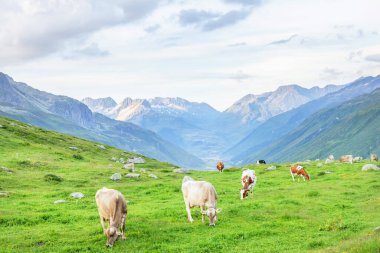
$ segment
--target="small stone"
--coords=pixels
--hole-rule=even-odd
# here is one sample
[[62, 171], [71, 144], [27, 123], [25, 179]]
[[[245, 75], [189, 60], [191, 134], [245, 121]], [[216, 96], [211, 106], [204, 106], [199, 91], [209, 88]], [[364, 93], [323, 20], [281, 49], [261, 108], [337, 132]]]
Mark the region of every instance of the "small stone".
[[176, 173], [188, 173], [190, 172], [186, 169], [182, 168], [177, 168], [179, 169], [174, 169], [173, 172]]
[[335, 160], [334, 156], [331, 154], [328, 156], [329, 161], [330, 160]]
[[3, 125], [0, 125], [0, 128], [3, 128]]
[[325, 171], [325, 174], [331, 174], [333, 172], [327, 171]]
[[371, 164], [367, 164], [362, 167], [362, 171], [366, 171], [371, 170], [379, 171], [380, 169], [377, 165]]
[[9, 174], [13, 174], [15, 172], [5, 167], [1, 166], [0, 169], [5, 172]]
[[324, 165], [321, 163], [317, 163], [317, 167], [322, 167]]
[[329, 164], [334, 162], [334, 160], [328, 158], [325, 160], [325, 164]]
[[268, 171], [273, 171], [277, 169], [276, 166], [271, 166], [266, 169]]
[[115, 173], [109, 178], [114, 181], [121, 180], [122, 179], [122, 175], [119, 173]]
[[70, 146], [72, 147], [69, 147], [69, 149], [74, 150], [78, 150], [78, 148], [74, 146]]
[[111, 159], [111, 161], [117, 161], [118, 159], [117, 158], [113, 156]]
[[124, 164], [125, 162], [124, 158], [120, 158], [119, 161], [120, 163]]
[[54, 205], [55, 204], [65, 203], [66, 201], [62, 199], [60, 200], [58, 200], [54, 201]]
[[104, 145], [99, 145], [97, 146], [101, 149], [106, 149]]
[[375, 228], [374, 231], [376, 232], [380, 232], [380, 226], [379, 226]]
[[70, 194], [71, 197], [79, 199], [84, 197], [84, 194], [80, 192], [74, 192]]
[[156, 179], [158, 179], [158, 177], [154, 174], [149, 174], [149, 177]]
[[136, 173], [128, 173], [126, 176], [126, 177], [131, 178], [139, 178], [140, 176], [140, 174]]
[[142, 173], [145, 173], [147, 171], [144, 169], [140, 169], [141, 174]]
[[128, 163], [143, 164], [145, 163], [145, 160], [143, 158], [139, 157], [132, 157], [134, 158], [129, 158], [128, 161]]
[[0, 197], [9, 197], [10, 193], [8, 192], [0, 192]]
[[123, 167], [125, 169], [130, 169], [134, 170], [134, 164], [132, 163], [126, 163], [128, 164], [124, 164]]

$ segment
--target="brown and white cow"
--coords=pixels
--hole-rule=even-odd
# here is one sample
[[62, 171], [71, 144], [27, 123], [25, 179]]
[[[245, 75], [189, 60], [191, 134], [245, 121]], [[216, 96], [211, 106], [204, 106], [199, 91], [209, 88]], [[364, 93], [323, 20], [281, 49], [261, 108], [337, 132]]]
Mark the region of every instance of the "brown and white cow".
[[[188, 221], [192, 223], [194, 221], [191, 215], [191, 208], [196, 207], [200, 207], [202, 216], [202, 223], [204, 223], [204, 215], [206, 214], [209, 219], [209, 225], [214, 227], [217, 220], [217, 214], [222, 210], [216, 208], [217, 200], [217, 194], [215, 189], [211, 183], [204, 181], [196, 181], [186, 175], [183, 179], [182, 187], [182, 191], [188, 217]], [[204, 209], [207, 207], [207, 210]]]
[[219, 161], [216, 166], [216, 167], [218, 170], [218, 171], [222, 172], [224, 168], [224, 163], [220, 161]]
[[352, 165], [353, 161], [353, 156], [351, 155], [344, 155], [340, 157], [340, 162], [351, 163]]
[[290, 167], [290, 171], [293, 181], [295, 181], [294, 178], [294, 176], [298, 176], [298, 182], [301, 176], [305, 182], [305, 180], [310, 180], [310, 176], [309, 175], [306, 171], [304, 167], [297, 165], [295, 165]]
[[[121, 229], [121, 235], [123, 240], [126, 240], [125, 233], [125, 224], [127, 213], [127, 203], [124, 197], [120, 192], [116, 190], [103, 187], [102, 189], [98, 190], [95, 196], [101, 223], [104, 233], [107, 237], [107, 242], [105, 246], [112, 247], [114, 242], [115, 242], [120, 234]], [[108, 228], [106, 229], [104, 224], [105, 220], [109, 221]]]
[[240, 192], [240, 196], [242, 200], [246, 197], [248, 196], [248, 192], [250, 191], [252, 193], [257, 181], [257, 178], [254, 170], [251, 170], [247, 169], [242, 172], [241, 182], [243, 187]]

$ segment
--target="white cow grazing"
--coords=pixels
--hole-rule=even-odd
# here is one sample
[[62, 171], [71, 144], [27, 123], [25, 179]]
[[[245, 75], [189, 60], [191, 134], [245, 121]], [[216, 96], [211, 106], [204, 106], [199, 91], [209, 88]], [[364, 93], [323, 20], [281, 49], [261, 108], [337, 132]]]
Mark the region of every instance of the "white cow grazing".
[[248, 196], [248, 192], [250, 191], [252, 193], [254, 187], [255, 187], [257, 180], [257, 178], [254, 170], [247, 169], [245, 170], [244, 170], [242, 174], [241, 181], [243, 188], [242, 190], [241, 188], [240, 195], [242, 200], [246, 197]]
[[[127, 205], [126, 201], [124, 197], [120, 192], [116, 190], [103, 187], [102, 189], [98, 190], [95, 196], [96, 201], [98, 208], [100, 219], [104, 234], [107, 235], [107, 241], [106, 246], [111, 247], [116, 240], [120, 234], [120, 229], [121, 231], [122, 239], [125, 240], [125, 222], [127, 214]], [[104, 221], [109, 220], [109, 225], [106, 231]]]
[[[209, 218], [209, 225], [214, 227], [217, 220], [217, 215], [222, 209], [216, 209], [217, 194], [212, 184], [208, 182], [204, 181], [196, 181], [186, 175], [183, 179], [182, 187], [182, 191], [188, 217], [188, 221], [192, 223], [193, 219], [191, 215], [191, 208], [196, 207], [200, 207], [202, 215], [202, 223], [204, 223], [204, 215], [206, 214]], [[206, 212], [205, 207], [208, 207]]]

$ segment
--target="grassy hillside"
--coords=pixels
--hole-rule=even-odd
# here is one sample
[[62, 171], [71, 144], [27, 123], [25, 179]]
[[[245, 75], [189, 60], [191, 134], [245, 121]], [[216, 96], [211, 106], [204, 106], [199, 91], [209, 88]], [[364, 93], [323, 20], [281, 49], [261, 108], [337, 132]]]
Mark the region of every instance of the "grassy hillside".
[[[110, 160], [112, 156], [126, 158], [133, 155], [107, 146], [105, 150], [100, 148], [94, 143], [33, 127], [16, 121], [0, 118], [0, 162], [0, 166], [6, 166], [12, 173], [0, 169], [0, 191], [10, 193], [9, 197], [0, 197], [0, 252], [7, 252], [198, 252], [380, 252], [380, 232], [375, 232], [374, 228], [380, 225], [380, 183], [378, 171], [361, 172], [360, 167], [367, 162], [352, 164], [329, 164], [318, 167], [316, 163], [304, 164], [313, 179], [309, 182], [291, 182], [287, 164], [277, 164], [277, 171], [266, 171], [264, 165], [247, 165], [257, 171], [258, 179], [254, 195], [242, 202], [239, 198], [241, 168], [232, 168], [222, 173], [194, 171], [189, 176], [213, 183], [219, 195], [218, 207], [223, 209], [219, 216], [216, 227], [209, 227], [201, 223], [199, 209], [193, 209], [194, 224], [188, 224], [180, 188], [183, 174], [172, 173], [173, 165], [146, 158], [148, 163], [135, 166], [146, 171], [139, 179], [123, 178], [115, 183], [108, 178], [115, 172], [127, 173], [120, 164]], [[105, 248], [106, 239], [102, 232], [94, 199], [95, 191], [104, 186], [120, 190], [129, 201], [126, 228], [127, 241], [117, 241], [112, 249]], [[83, 192], [86, 196], [80, 200], [69, 198], [70, 192]], [[61, 177], [63, 181], [46, 180], [47, 173]], [[160, 179], [148, 178], [149, 173], [155, 173]], [[66, 203], [52, 204], [58, 199], [65, 199]], [[79, 150], [70, 150], [73, 145]], [[325, 170], [333, 173], [324, 174]]]
[[[286, 148], [289, 141], [298, 141], [294, 139], [286, 138], [293, 132], [303, 127], [305, 121], [309, 121], [313, 119], [312, 115], [326, 109], [336, 107], [343, 103], [356, 98], [362, 95], [368, 94], [380, 87], [380, 76], [368, 77], [361, 78], [347, 85], [342, 89], [336, 92], [331, 93], [321, 98], [312, 101], [294, 109], [271, 118], [257, 127], [246, 137], [225, 153], [232, 161], [238, 164], [245, 164], [254, 162], [258, 159], [270, 159], [277, 162], [284, 161], [292, 161], [285, 155], [280, 157], [276, 151], [270, 153], [270, 150], [274, 150], [281, 151]], [[329, 122], [319, 121], [317, 125], [322, 125]], [[279, 139], [288, 139], [279, 145]], [[269, 153], [271, 156], [262, 156]], [[299, 136], [293, 136], [293, 138], [297, 138]], [[272, 155], [276, 155], [276, 160]], [[278, 161], [277, 158], [282, 158]], [[327, 150], [326, 152], [331, 152]]]
[[[308, 159], [325, 158], [331, 153], [339, 157], [345, 154], [351, 154], [368, 158], [371, 152], [380, 154], [380, 88], [371, 93], [346, 102], [336, 107], [324, 110], [312, 115], [308, 118], [296, 129], [268, 147], [259, 153], [259, 157], [270, 157], [271, 160], [282, 162], [287, 161], [295, 161], [306, 158]], [[254, 162], [254, 156], [250, 159]]]

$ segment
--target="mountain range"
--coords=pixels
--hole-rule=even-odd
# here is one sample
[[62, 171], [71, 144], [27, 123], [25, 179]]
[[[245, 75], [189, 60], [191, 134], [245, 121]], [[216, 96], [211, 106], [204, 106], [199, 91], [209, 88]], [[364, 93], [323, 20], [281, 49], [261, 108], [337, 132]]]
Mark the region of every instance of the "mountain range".
[[[380, 88], [378, 88], [370, 93], [345, 102], [335, 107], [331, 107], [321, 110], [304, 120], [298, 127], [264, 149], [261, 149], [258, 154], [260, 156], [270, 157], [270, 160], [278, 162], [289, 161], [299, 161], [306, 157], [309, 159], [322, 159], [332, 153], [339, 157], [346, 154], [351, 154], [368, 158], [372, 152], [376, 153], [380, 153], [380, 140], [379, 136], [380, 116]], [[254, 161], [251, 157], [247, 157], [245, 162], [250, 162]]]
[[[218, 160], [222, 160], [228, 165], [240, 165], [254, 162], [259, 159], [264, 159], [270, 162], [286, 162], [298, 160], [322, 158], [328, 154], [334, 152], [341, 154], [349, 152], [364, 156], [371, 151], [380, 151], [379, 130], [371, 125], [361, 125], [361, 122], [378, 118], [379, 103], [372, 103], [376, 98], [380, 84], [380, 76], [370, 77], [363, 77], [344, 85], [328, 85], [322, 88], [316, 87], [308, 89], [295, 84], [281, 86], [274, 91], [257, 95], [249, 94], [237, 101], [223, 112], [217, 111], [208, 104], [192, 102], [181, 98], [169, 98], [133, 99], [128, 96], [119, 103], [110, 97], [93, 99], [88, 97], [80, 101], [64, 96], [58, 96], [35, 89], [23, 83], [17, 82], [7, 75], [0, 73], [0, 114], [12, 118], [45, 128], [71, 134], [75, 136], [103, 143], [189, 168], [212, 168]], [[337, 134], [339, 128], [346, 131], [346, 135]], [[360, 136], [365, 142], [361, 143], [353, 136]], [[323, 145], [328, 140], [331, 145]], [[378, 124], [375, 119], [372, 124]], [[355, 119], [362, 119], [357, 123]]]
[[224, 158], [220, 155], [229, 147], [245, 136], [255, 126], [274, 116], [290, 110], [319, 97], [342, 88], [342, 86], [330, 85], [323, 88], [315, 87], [307, 89], [297, 85], [280, 86], [277, 90], [259, 95], [250, 94], [243, 97], [222, 113], [207, 104], [191, 102], [181, 98], [162, 98], [158, 97], [151, 99], [136, 99], [126, 98], [118, 104], [110, 97], [97, 99], [87, 98], [82, 100], [91, 110], [105, 115], [114, 119], [134, 123], [142, 127], [153, 131], [166, 140], [182, 147], [189, 152], [202, 159], [210, 165]]
[[35, 89], [23, 83], [16, 82], [10, 77], [0, 72], [0, 115], [15, 119], [41, 127], [73, 135], [82, 138], [100, 142], [155, 158], [160, 160], [169, 162], [183, 166], [195, 168], [200, 168], [204, 166], [204, 162], [198, 158], [179, 147], [163, 139], [153, 132], [142, 128], [136, 125], [131, 123], [114, 120], [101, 114], [92, 112], [86, 105], [77, 100], [64, 96], [59, 96], [55, 95]]
[[[278, 161], [272, 158], [275, 152], [280, 152], [281, 149], [286, 147], [290, 141], [288, 137], [285, 136], [299, 126], [303, 125], [305, 121], [312, 121], [315, 117], [313, 114], [321, 110], [338, 106], [343, 103], [362, 95], [370, 93], [380, 87], [380, 76], [375, 77], [364, 77], [354, 81], [346, 85], [341, 89], [335, 92], [330, 93], [318, 99], [313, 100], [294, 109], [271, 118], [261, 124], [257, 127], [237, 144], [225, 152], [225, 155], [229, 157], [234, 163], [241, 164], [254, 161], [260, 157], [265, 156], [268, 161]], [[281, 156], [283, 157], [275, 156], [282, 161], [292, 161], [291, 157]], [[281, 138], [288, 138], [279, 146], [275, 145]], [[260, 153], [269, 147], [271, 146], [272, 150], [265, 153]], [[329, 124], [330, 122], [323, 121], [321, 124]]]

